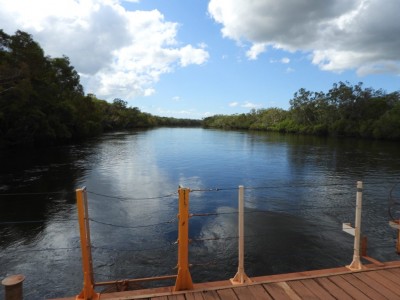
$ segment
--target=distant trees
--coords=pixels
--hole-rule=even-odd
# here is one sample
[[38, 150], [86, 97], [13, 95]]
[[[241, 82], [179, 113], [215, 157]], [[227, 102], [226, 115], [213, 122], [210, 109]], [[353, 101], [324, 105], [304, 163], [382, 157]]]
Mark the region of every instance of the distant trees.
[[83, 139], [100, 134], [105, 131], [120, 130], [158, 126], [200, 126], [218, 128], [264, 130], [307, 134], [349, 136], [371, 138], [400, 140], [400, 92], [387, 93], [369, 88], [363, 88], [362, 83], [352, 85], [346, 82], [335, 83], [328, 92], [313, 92], [302, 89], [296, 92], [290, 102], [289, 110], [274, 108], [251, 110], [248, 114], [218, 115], [199, 120], [181, 119], [154, 116], [140, 111], [137, 107], [128, 107], [127, 101], [117, 98], [111, 103], [99, 99], [93, 94], [85, 95], [78, 74], [67, 57], [53, 58], [46, 56], [38, 43], [27, 33], [18, 30], [14, 35], [8, 35], [0, 29], [0, 148], [15, 146], [56, 144]]
[[92, 94], [85, 95], [78, 74], [66, 56], [59, 58], [52, 58], [44, 55], [44, 52], [38, 43], [27, 33], [18, 30], [14, 35], [8, 35], [0, 29], [0, 148], [27, 145], [47, 145], [82, 139], [100, 134], [105, 131], [157, 126], [162, 125], [201, 125], [199, 120], [190, 121], [171, 118], [165, 119], [141, 112], [137, 107], [128, 107], [126, 101], [116, 98], [112, 104], [100, 99]]
[[362, 83], [352, 85], [346, 82], [334, 83], [332, 88], [327, 93], [308, 91], [302, 88], [296, 92], [290, 102], [290, 107], [288, 111], [276, 108], [253, 110], [247, 114], [224, 116], [219, 115], [206, 118], [202, 124], [206, 127], [237, 129], [244, 129], [265, 130], [296, 133], [319, 135], [328, 135], [400, 140], [400, 92], [386, 93], [381, 90], [375, 90], [371, 88], [363, 88]]

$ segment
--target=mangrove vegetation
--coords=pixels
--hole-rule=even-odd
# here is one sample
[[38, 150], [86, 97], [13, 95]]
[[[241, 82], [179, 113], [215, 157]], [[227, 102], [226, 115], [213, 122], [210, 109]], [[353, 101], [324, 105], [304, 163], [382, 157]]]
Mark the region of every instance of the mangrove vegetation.
[[127, 102], [117, 98], [111, 103], [98, 98], [93, 94], [85, 95], [78, 73], [70, 63], [68, 57], [54, 58], [45, 55], [43, 50], [38, 43], [34, 41], [31, 35], [22, 31], [18, 31], [13, 35], [8, 35], [0, 29], [0, 148], [16, 146], [58, 144], [72, 141], [76, 141], [95, 136], [107, 131], [154, 127], [155, 126], [201, 126], [201, 120], [180, 119], [155, 116], [141, 111], [136, 107], [128, 107]]
[[352, 86], [349, 82], [338, 82], [327, 92], [314, 92], [301, 88], [290, 101], [290, 108], [286, 110], [278, 108], [254, 109], [246, 114], [224, 115], [216, 115], [203, 119], [203, 127], [212, 128], [277, 131], [285, 133], [295, 133], [328, 136], [340, 136], [400, 140], [400, 92], [387, 93], [381, 89], [364, 88], [362, 82]]

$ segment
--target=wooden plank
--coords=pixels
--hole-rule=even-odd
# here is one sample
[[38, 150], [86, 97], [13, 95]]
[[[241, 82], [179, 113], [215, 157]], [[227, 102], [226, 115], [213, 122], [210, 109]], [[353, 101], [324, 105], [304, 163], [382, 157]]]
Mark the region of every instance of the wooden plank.
[[273, 299], [267, 292], [263, 287], [261, 284], [259, 285], [253, 285], [248, 287], [252, 290], [251, 291], [256, 297], [258, 299], [273, 300]]
[[371, 298], [374, 299], [383, 299], [388, 298], [381, 293], [380, 292], [379, 288], [375, 289], [371, 286], [362, 281], [352, 274], [347, 274], [345, 275], [341, 275], [342, 278], [349, 283], [357, 288], [362, 291]]
[[291, 299], [289, 295], [285, 292], [285, 290], [276, 283], [272, 283], [270, 284], [264, 284], [263, 286], [267, 292], [271, 295], [273, 299], [278, 300], [289, 300]]
[[396, 275], [392, 273], [387, 270], [380, 270], [382, 271], [378, 271], [377, 273], [388, 279], [388, 280], [393, 282], [393, 284], [399, 284], [400, 280], [400, 278]]
[[365, 283], [369, 286], [375, 290], [379, 291], [380, 295], [381, 294], [388, 299], [395, 299], [399, 297], [389, 289], [388, 289], [384, 286], [383, 286], [379, 283], [370, 277], [365, 275], [365, 273], [354, 273], [353, 275], [361, 281]]
[[348, 294], [352, 297], [358, 300], [366, 300], [371, 299], [361, 291], [357, 288], [355, 287], [345, 280], [340, 276], [333, 276], [328, 278], [330, 280], [340, 287], [344, 290], [345, 290], [347, 294]]
[[280, 300], [290, 299], [295, 300], [300, 300], [299, 296], [294, 292], [286, 282], [277, 282], [279, 283], [275, 283], [267, 284], [263, 285], [266, 291], [271, 295], [273, 299]]
[[281, 282], [276, 284], [279, 286], [281, 286], [286, 293], [290, 298], [290, 299], [297, 300], [301, 300], [301, 299], [286, 282]]
[[400, 268], [393, 268], [389, 269], [385, 269], [399, 277], [399, 281], [400, 279]]
[[395, 296], [399, 298], [400, 294], [400, 287], [396, 284], [392, 284], [394, 283], [376, 272], [364, 272], [365, 275], [375, 280], [380, 284], [384, 286], [397, 295]]
[[335, 298], [326, 290], [314, 280], [312, 279], [306, 279], [300, 281], [310, 290], [320, 299], [335, 300]]
[[[270, 300], [272, 299], [266, 291], [259, 285], [258, 286], [254, 285], [252, 286], [235, 287], [233, 290], [239, 299], [242, 300], [252, 299], [256, 300], [260, 299], [261, 300]], [[256, 288], [258, 287], [259, 289]]]
[[209, 291], [205, 290], [202, 294], [203, 294], [203, 298], [206, 300], [221, 300], [221, 299], [216, 291], [214, 290]]
[[186, 300], [204, 300], [204, 299], [201, 292], [191, 292], [184, 295], [186, 296]]
[[236, 294], [238, 299], [243, 300], [257, 300], [257, 298], [253, 295], [248, 287], [244, 286], [240, 287], [235, 287], [233, 290], [235, 294]]
[[327, 278], [326, 277], [323, 277], [319, 278], [314, 279], [325, 289], [336, 298], [338, 299], [345, 300], [349, 300], [354, 299], [349, 295], [344, 291], [344, 290], [340, 288], [334, 283]]
[[217, 290], [217, 292], [221, 299], [228, 300], [238, 300], [238, 298], [234, 292], [233, 289], [220, 289], [222, 290]]
[[185, 300], [185, 295], [181, 294], [177, 295], [172, 295], [168, 296], [168, 300]]
[[296, 292], [296, 294], [302, 299], [320, 299], [310, 291], [302, 282], [298, 281], [290, 281], [286, 283]]

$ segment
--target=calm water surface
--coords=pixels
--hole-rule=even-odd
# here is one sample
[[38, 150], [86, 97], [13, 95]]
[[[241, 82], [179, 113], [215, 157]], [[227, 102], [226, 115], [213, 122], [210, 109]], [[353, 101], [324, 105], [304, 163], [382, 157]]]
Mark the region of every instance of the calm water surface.
[[[85, 185], [88, 191], [95, 280], [100, 281], [174, 274], [177, 260], [177, 222], [177, 189], [179, 185], [196, 190], [190, 193], [190, 213], [212, 213], [207, 217], [193, 217], [190, 221], [190, 260], [192, 277], [195, 282], [228, 279], [237, 272], [237, 185], [245, 185], [246, 273], [251, 276], [342, 266], [351, 262], [353, 239], [341, 231], [342, 222], [353, 222], [357, 180], [364, 181], [362, 232], [368, 236], [370, 256], [385, 261], [399, 259], [395, 253], [395, 232], [387, 225], [389, 220], [388, 209], [390, 189], [400, 180], [400, 154], [398, 143], [371, 141], [343, 140], [262, 133], [234, 132], [214, 130], [164, 128], [152, 130], [109, 134], [85, 144], [59, 148], [0, 153], [0, 277], [22, 273], [27, 277], [24, 283], [26, 299], [38, 299], [76, 295], [82, 288], [78, 226], [74, 190]], [[392, 195], [396, 197], [400, 194], [395, 188]]]

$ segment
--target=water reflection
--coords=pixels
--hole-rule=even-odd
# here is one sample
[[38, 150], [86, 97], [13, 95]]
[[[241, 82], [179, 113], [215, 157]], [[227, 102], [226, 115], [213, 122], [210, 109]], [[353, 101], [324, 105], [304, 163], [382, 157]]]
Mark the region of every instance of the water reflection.
[[[396, 152], [397, 144], [286, 135], [256, 132], [252, 133], [196, 129], [163, 129], [114, 133], [81, 145], [15, 153], [1, 153], [0, 185], [2, 193], [19, 193], [19, 196], [1, 196], [0, 207], [1, 222], [0, 229], [0, 276], [22, 272], [28, 277], [25, 284], [27, 298], [37, 299], [70, 295], [80, 290], [82, 281], [74, 189], [85, 185], [88, 190], [94, 264], [96, 281], [174, 274], [177, 254], [175, 242], [177, 238], [177, 189], [179, 185], [193, 189], [190, 206], [192, 213], [211, 213], [210, 217], [193, 217], [190, 221], [190, 236], [194, 240], [190, 247], [193, 277], [196, 282], [231, 278], [236, 272], [237, 250], [237, 185], [246, 186], [246, 272], [251, 276], [341, 266], [350, 262], [352, 253], [352, 237], [341, 233], [341, 222], [353, 222], [356, 180], [363, 180], [365, 184], [363, 222], [363, 232], [368, 235], [371, 247], [370, 255], [383, 260], [394, 260], [394, 233], [387, 225], [387, 195], [398, 178], [400, 154]], [[3, 222], [39, 220], [39, 223], [7, 224]], [[56, 194], [20, 195], [20, 193], [47, 193], [56, 191]]]

